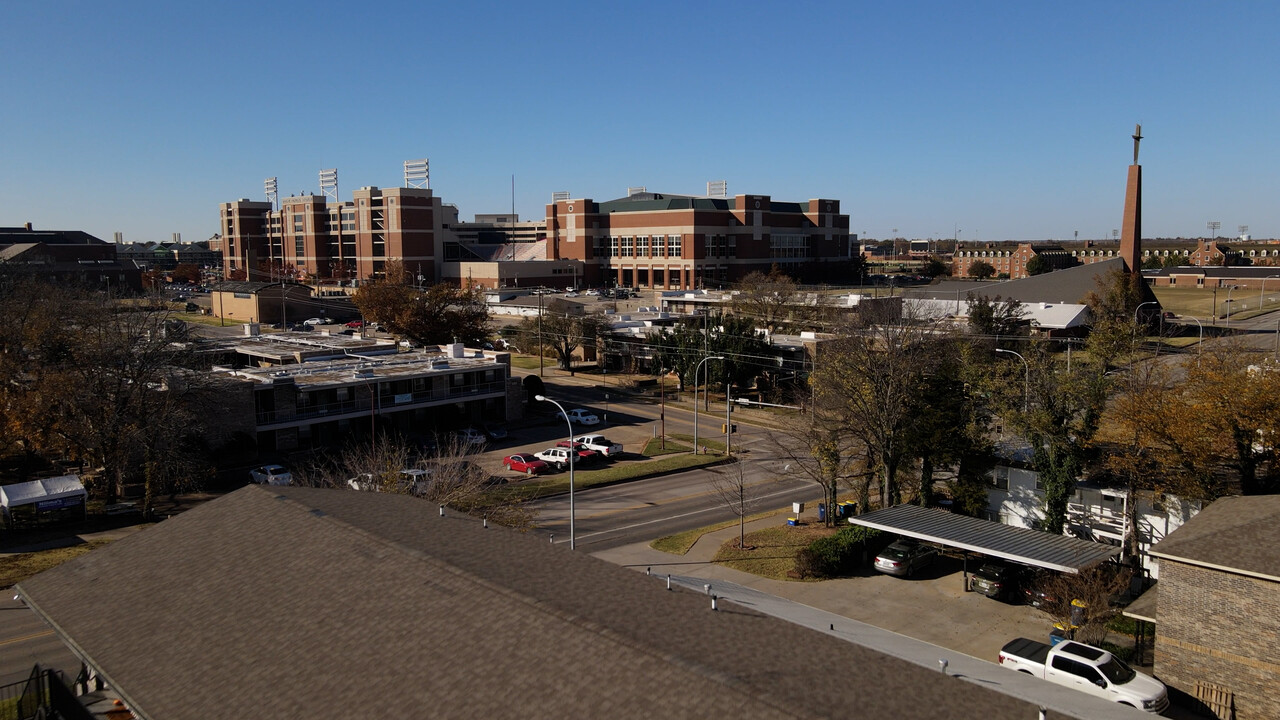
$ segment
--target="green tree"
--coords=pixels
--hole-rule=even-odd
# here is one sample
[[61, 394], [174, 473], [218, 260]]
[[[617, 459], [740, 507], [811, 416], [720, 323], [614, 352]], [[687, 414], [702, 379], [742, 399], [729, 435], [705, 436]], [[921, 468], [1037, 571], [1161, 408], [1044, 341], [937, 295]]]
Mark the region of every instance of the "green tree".
[[1033, 276], [1051, 272], [1052, 268], [1047, 260], [1037, 253], [1027, 261], [1025, 268], [1028, 275]]
[[996, 273], [994, 266], [987, 262], [982, 260], [978, 260], [970, 264], [968, 271], [968, 276], [981, 280], [992, 278]]
[[464, 289], [446, 282], [423, 288], [415, 287], [400, 261], [387, 261], [385, 268], [385, 277], [363, 283], [351, 299], [366, 320], [378, 322], [382, 328], [402, 336], [417, 344], [440, 344], [459, 342], [474, 346], [483, 343], [488, 334], [489, 315], [482, 291], [479, 287]]
[[556, 360], [561, 369], [573, 372], [572, 361], [577, 350], [585, 347], [596, 348], [600, 335], [610, 327], [611, 321], [602, 314], [586, 314], [571, 311], [574, 306], [561, 300], [555, 300], [537, 317], [525, 317], [519, 325], [519, 341], [522, 348], [535, 353], [540, 341], [544, 353], [550, 353]]
[[924, 265], [921, 270], [922, 274], [930, 278], [935, 278], [939, 276], [949, 276], [951, 273], [951, 268], [949, 264], [944, 262], [939, 258], [935, 256], [931, 256], [926, 260]]
[[968, 319], [971, 330], [978, 335], [988, 337], [1014, 337], [1026, 335], [1026, 319], [1027, 311], [1021, 303], [1011, 298], [1005, 299], [998, 295], [993, 298], [988, 296], [969, 293], [967, 297]]

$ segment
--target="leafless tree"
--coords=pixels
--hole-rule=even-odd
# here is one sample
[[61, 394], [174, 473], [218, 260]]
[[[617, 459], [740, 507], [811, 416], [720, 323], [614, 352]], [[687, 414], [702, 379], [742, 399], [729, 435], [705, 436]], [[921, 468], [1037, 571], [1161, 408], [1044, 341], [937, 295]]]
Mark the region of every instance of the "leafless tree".
[[759, 508], [762, 491], [775, 481], [754, 484], [747, 481], [745, 460], [740, 459], [730, 465], [719, 469], [713, 470], [708, 482], [713, 494], [720, 500], [722, 505], [734, 513], [738, 520], [739, 528], [738, 548], [745, 549], [745, 518]]

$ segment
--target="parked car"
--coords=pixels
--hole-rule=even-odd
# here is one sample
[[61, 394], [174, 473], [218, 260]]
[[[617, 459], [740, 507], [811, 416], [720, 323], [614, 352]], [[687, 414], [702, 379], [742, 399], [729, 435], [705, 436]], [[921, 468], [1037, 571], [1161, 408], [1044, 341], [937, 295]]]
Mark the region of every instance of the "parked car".
[[353, 320], [345, 323], [345, 327], [353, 329], [363, 329], [364, 325], [363, 321], [357, 320]]
[[590, 411], [582, 408], [575, 408], [567, 412], [568, 419], [571, 423], [575, 423], [583, 425], [595, 425], [600, 423], [599, 418]]
[[302, 324], [306, 326], [311, 327], [328, 324], [328, 320], [324, 318], [315, 317], [304, 320]]
[[593, 289], [587, 289], [582, 295], [589, 296], [598, 296], [601, 294], [599, 290]]
[[1126, 663], [1105, 650], [1073, 641], [1066, 641], [1053, 646], [1025, 638], [1017, 638], [1004, 645], [998, 657], [999, 664], [1007, 668], [1028, 674], [1102, 698], [1156, 714], [1162, 713], [1169, 705], [1167, 687], [1158, 680], [1133, 670]]
[[591, 434], [574, 438], [574, 441], [583, 445], [588, 449], [594, 450], [606, 457], [611, 458], [623, 453], [623, 445], [618, 443], [613, 443], [603, 435], [597, 434]]
[[456, 431], [455, 435], [462, 444], [467, 445], [479, 445], [487, 442], [487, 437], [483, 432], [472, 427], [469, 427]]
[[490, 440], [499, 440], [504, 439], [508, 436], [508, 432], [502, 425], [489, 425], [487, 424], [482, 426], [483, 431]]
[[1038, 570], [1026, 574], [1022, 579], [1022, 599], [1028, 605], [1038, 608], [1046, 608], [1055, 606], [1057, 601], [1053, 594], [1047, 590], [1050, 582], [1055, 576], [1054, 571], [1044, 570]]
[[902, 577], [910, 577], [914, 575], [915, 571], [931, 564], [937, 558], [937, 551], [935, 547], [923, 544], [911, 539], [900, 539], [890, 545], [877, 555], [874, 561], [874, 568], [880, 572]]
[[254, 483], [265, 485], [286, 486], [291, 484], [292, 478], [291, 472], [286, 468], [280, 465], [272, 464], [258, 467], [250, 470], [251, 479]]
[[525, 453], [511, 455], [503, 458], [502, 463], [508, 469], [514, 472], [519, 472], [529, 475], [539, 474], [548, 470], [550, 465], [531, 454]]
[[986, 560], [972, 576], [970, 580], [971, 589], [991, 598], [1009, 601], [1018, 596], [1021, 585], [1020, 580], [1024, 569], [1020, 566], [993, 560]]
[[[569, 467], [571, 452], [575, 452], [568, 448], [552, 447], [535, 454], [536, 458], [562, 471]], [[573, 461], [575, 465], [579, 465], [592, 462], [599, 456], [595, 451], [583, 449], [576, 451]]]
[[565, 293], [564, 297], [567, 298], [575, 298], [579, 297], [579, 296], [578, 292], [570, 291]]

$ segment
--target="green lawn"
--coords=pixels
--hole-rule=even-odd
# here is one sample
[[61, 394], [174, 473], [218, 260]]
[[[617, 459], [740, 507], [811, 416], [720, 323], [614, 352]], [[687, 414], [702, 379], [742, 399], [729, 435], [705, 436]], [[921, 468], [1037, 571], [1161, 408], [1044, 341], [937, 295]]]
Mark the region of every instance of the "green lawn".
[[[737, 519], [718, 524], [699, 528], [656, 539], [649, 544], [654, 549], [678, 555], [685, 555], [699, 539], [706, 534], [727, 528], [738, 524]], [[746, 517], [745, 522], [750, 523], [757, 520], [781, 514], [783, 510], [779, 509]]]
[[713, 562], [741, 571], [776, 580], [789, 580], [788, 573], [794, 570], [796, 553], [817, 539], [836, 532], [835, 528], [816, 524], [795, 526], [785, 525], [767, 528], [746, 534], [745, 549], [737, 547], [738, 538], [734, 537], [724, 543], [714, 558]]
[[[1276, 278], [1274, 289], [1268, 282], [1268, 290], [1262, 297], [1263, 309], [1259, 310], [1259, 292], [1255, 289], [1246, 289], [1230, 292], [1221, 288], [1215, 293], [1212, 288], [1152, 287], [1153, 292], [1165, 310], [1181, 315], [1194, 316], [1206, 321], [1216, 314], [1220, 317], [1224, 317], [1229, 306], [1233, 309], [1231, 315], [1232, 319], [1243, 319], [1280, 309], [1280, 278]], [[1228, 305], [1227, 299], [1233, 301]]]

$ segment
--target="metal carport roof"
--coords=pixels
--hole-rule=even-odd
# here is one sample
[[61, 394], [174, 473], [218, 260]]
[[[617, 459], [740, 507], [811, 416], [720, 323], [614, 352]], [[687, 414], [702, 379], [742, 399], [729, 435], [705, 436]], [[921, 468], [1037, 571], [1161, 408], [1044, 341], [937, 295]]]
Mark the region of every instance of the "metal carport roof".
[[925, 508], [913, 505], [899, 505], [850, 518], [850, 523], [944, 545], [968, 550], [1028, 565], [1073, 573], [1096, 564], [1120, 553], [1120, 548], [1062, 535], [1058, 535], [955, 514], [944, 510]]

